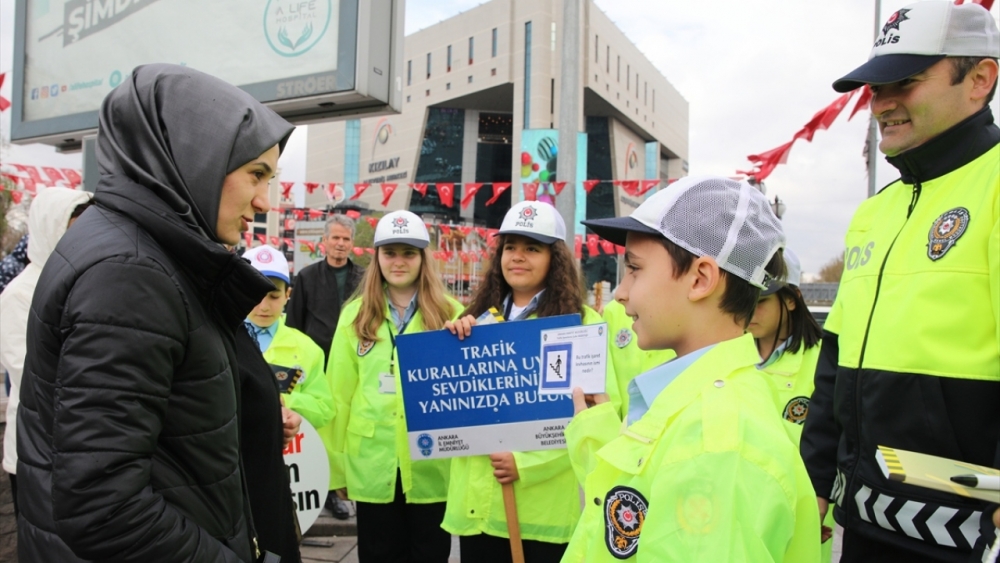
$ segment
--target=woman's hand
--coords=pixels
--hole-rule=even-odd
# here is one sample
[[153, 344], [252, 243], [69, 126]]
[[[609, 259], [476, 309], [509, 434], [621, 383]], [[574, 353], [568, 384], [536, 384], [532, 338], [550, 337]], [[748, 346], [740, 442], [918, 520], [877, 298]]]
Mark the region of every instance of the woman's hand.
[[574, 414], [578, 414], [589, 408], [598, 404], [609, 402], [609, 397], [606, 393], [592, 394], [585, 394], [580, 387], [575, 387], [572, 394], [574, 406]]
[[476, 325], [476, 318], [471, 315], [467, 315], [453, 321], [446, 321], [445, 326], [452, 334], [458, 336], [459, 340], [464, 340], [464, 338], [471, 335], [472, 327]]
[[501, 453], [494, 453], [489, 456], [491, 464], [494, 469], [493, 473], [495, 477], [500, 484], [509, 484], [519, 479], [519, 475], [514, 457], [511, 452], [503, 452]]

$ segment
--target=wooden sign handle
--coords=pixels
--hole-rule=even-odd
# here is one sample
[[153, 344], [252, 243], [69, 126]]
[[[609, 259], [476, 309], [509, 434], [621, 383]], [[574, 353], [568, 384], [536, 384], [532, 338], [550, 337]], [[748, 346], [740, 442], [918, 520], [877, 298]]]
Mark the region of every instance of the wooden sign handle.
[[514, 491], [512, 483], [502, 484], [503, 497], [510, 544], [513, 563], [524, 563], [524, 556]]

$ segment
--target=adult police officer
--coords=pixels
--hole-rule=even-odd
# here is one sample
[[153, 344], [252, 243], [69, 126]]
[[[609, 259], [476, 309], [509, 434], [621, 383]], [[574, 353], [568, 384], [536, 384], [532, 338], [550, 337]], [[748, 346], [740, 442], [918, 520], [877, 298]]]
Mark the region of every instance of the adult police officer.
[[821, 514], [833, 500], [836, 519], [845, 529], [842, 561], [954, 561], [981, 560], [983, 550], [996, 536], [992, 521], [997, 505], [887, 480], [874, 457], [878, 444], [1000, 468], [1000, 290], [1000, 131], [988, 106], [996, 90], [1000, 33], [989, 12], [976, 4], [956, 5], [949, 1], [928, 1], [909, 5], [890, 16], [866, 63], [833, 84], [841, 93], [868, 84], [874, 95], [870, 106], [883, 135], [879, 147], [902, 176], [859, 207], [846, 236], [847, 262], [836, 301], [827, 323], [811, 409], [802, 440], [802, 452], [819, 499]]

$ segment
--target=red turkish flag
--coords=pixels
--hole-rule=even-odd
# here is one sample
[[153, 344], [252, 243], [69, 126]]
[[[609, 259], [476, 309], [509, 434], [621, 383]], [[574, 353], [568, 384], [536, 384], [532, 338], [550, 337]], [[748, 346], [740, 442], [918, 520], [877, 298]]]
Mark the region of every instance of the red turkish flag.
[[373, 228], [377, 227], [378, 219], [372, 216], [367, 216], [369, 217], [365, 217], [366, 222]]
[[364, 250], [367, 254], [372, 255], [374, 254], [374, 248], [365, 248]]
[[324, 191], [329, 201], [335, 201], [337, 198], [337, 183], [333, 182], [330, 182], [324, 185]]
[[384, 183], [380, 185], [383, 194], [383, 198], [381, 204], [384, 208], [387, 206], [393, 194], [399, 185], [395, 183]]
[[345, 212], [346, 213], [344, 214], [352, 219], [357, 220], [361, 216], [360, 212], [359, 212], [355, 210], [349, 210]]
[[612, 242], [605, 240], [600, 240], [601, 250], [605, 253], [603, 254], [611, 255], [615, 253], [615, 246]]
[[80, 175], [76, 170], [67, 168], [60, 169], [67, 181], [69, 181], [72, 186], [76, 186], [82, 183], [82, 179]]
[[594, 257], [598, 256], [599, 252], [598, 248], [599, 244], [599, 237], [595, 234], [588, 234], [586, 242], [589, 257]]
[[503, 183], [494, 182], [492, 185], [493, 194], [491, 198], [487, 201], [485, 205], [489, 206], [495, 203], [503, 193], [507, 191], [511, 186], [511, 182], [501, 182]]
[[47, 175], [53, 184], [62, 181], [66, 181], [61, 173], [56, 168], [50, 167], [42, 167], [43, 172]]
[[356, 256], [360, 256], [362, 255], [364, 251], [362, 248], [358, 247], [353, 247], [352, 251]]
[[862, 109], [868, 107], [869, 104], [872, 98], [872, 92], [868, 84], [863, 86], [862, 91], [855, 105], [848, 118], [848, 122]]
[[284, 230], [289, 231], [294, 230], [295, 226], [295, 219], [290, 218], [286, 218], [284, 222]]
[[487, 231], [486, 228], [482, 227], [476, 227], [475, 230], [479, 237], [485, 240], [487, 235]]
[[439, 225], [440, 230], [443, 235], [447, 237], [450, 236], [451, 232], [451, 227], [447, 225]]
[[291, 191], [294, 186], [294, 182], [280, 182], [281, 188], [282, 189], [281, 194], [282, 199], [289, 199], [291, 196]]
[[267, 243], [267, 239], [266, 235], [262, 234], [257, 234], [256, 237], [262, 244], [266, 244]]
[[296, 220], [303, 220], [306, 214], [304, 210], [300, 209], [293, 209], [292, 212]]
[[552, 185], [554, 186], [555, 194], [558, 196], [565, 187], [567, 183], [566, 181], [562, 181], [560, 182], [553, 182]]
[[245, 245], [248, 249], [251, 247], [252, 241], [252, 234], [249, 232], [244, 232], [243, 235]]
[[620, 188], [628, 194], [634, 197], [638, 195], [639, 189], [639, 180], [624, 180], [620, 182]]
[[[10, 107], [11, 103], [4, 97], [0, 96], [0, 112], [4, 111]], [[0, 87], [2, 87], [5, 78], [6, 72], [0, 74]]]
[[472, 232], [473, 228], [474, 227], [464, 226], [457, 226], [458, 230], [464, 235], [462, 236], [467, 236]]
[[595, 187], [602, 181], [599, 180], [587, 180], [583, 182], [584, 191], [589, 194], [593, 189]]
[[276, 248], [280, 246], [280, 238], [276, 236], [271, 236], [270, 238], [271, 246], [275, 247]]
[[454, 203], [454, 183], [438, 183], [436, 186], [439, 198], [442, 204], [446, 207], [453, 207]]
[[307, 193], [311, 195], [318, 188], [320, 184], [316, 182], [304, 182], [304, 183]]
[[354, 186], [355, 190], [355, 194], [348, 199], [355, 200], [359, 199], [362, 194], [370, 187], [370, 183], [355, 183]]
[[11, 190], [11, 197], [14, 204], [19, 204], [22, 200], [23, 196], [23, 192], [17, 190], [13, 190], [12, 192]]
[[473, 201], [475, 195], [481, 188], [485, 184], [481, 183], [465, 183], [464, 195], [461, 201], [461, 206], [463, 209], [467, 208], [469, 204]]
[[305, 240], [301, 240], [299, 241], [306, 245], [310, 252], [312, 253], [316, 251], [316, 243], [311, 241]]
[[640, 196], [644, 194], [655, 187], [659, 184], [659, 180], [641, 180], [640, 183], [640, 187], [638, 192], [636, 195]]
[[309, 209], [308, 211], [308, 215], [310, 219], [318, 219], [323, 217], [324, 213], [321, 211], [313, 209]]
[[290, 249], [294, 247], [294, 243], [293, 239], [289, 238], [283, 238], [282, 241], [287, 246], [285, 247]]
[[575, 235], [574, 240], [574, 252], [577, 259], [582, 259], [582, 235]]
[[428, 185], [427, 183], [411, 183], [407, 185], [415, 191], [419, 193], [422, 197], [426, 196]]
[[619, 255], [624, 255], [627, 249], [623, 246], [615, 245], [614, 244], [616, 252]]
[[532, 183], [527, 183], [523, 184], [525, 200], [530, 201], [537, 201], [537, 195], [540, 184], [537, 181]]

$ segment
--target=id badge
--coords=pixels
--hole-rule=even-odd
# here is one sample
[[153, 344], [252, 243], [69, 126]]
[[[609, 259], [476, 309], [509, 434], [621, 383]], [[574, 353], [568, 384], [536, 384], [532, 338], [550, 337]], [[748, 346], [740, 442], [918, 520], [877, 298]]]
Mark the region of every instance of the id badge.
[[386, 373], [384, 372], [379, 374], [379, 393], [384, 394], [396, 394], [395, 375], [391, 373]]

